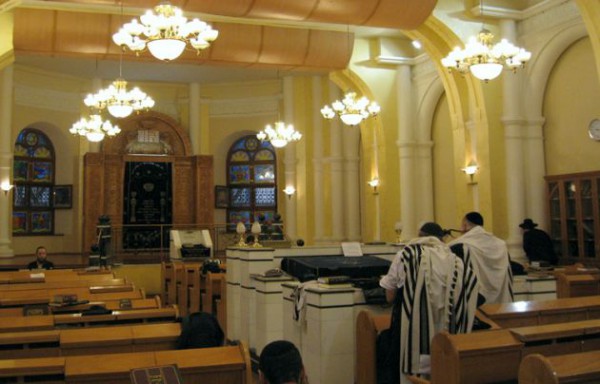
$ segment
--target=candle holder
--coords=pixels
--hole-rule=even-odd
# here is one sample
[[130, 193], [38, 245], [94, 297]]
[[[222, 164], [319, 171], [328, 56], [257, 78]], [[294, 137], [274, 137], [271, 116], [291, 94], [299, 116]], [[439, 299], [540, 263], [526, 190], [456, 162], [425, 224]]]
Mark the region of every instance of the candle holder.
[[259, 243], [259, 237], [261, 233], [261, 227], [260, 222], [256, 221], [252, 224], [251, 231], [254, 236], [254, 242], [252, 246], [256, 248], [259, 248], [263, 246]]
[[248, 245], [245, 241], [246, 228], [243, 222], [239, 221], [241, 222], [238, 222], [236, 227], [236, 231], [240, 236], [239, 242], [237, 244], [238, 247], [247, 247]]
[[400, 222], [396, 222], [395, 225], [395, 232], [397, 236], [396, 239], [396, 243], [400, 243], [402, 242], [401, 235], [403, 228], [403, 224]]

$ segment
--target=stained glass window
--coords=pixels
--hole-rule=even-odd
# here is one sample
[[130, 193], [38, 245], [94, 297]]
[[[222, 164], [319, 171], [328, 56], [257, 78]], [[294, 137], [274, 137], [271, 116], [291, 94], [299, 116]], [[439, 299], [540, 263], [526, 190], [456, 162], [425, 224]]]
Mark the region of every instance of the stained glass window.
[[55, 154], [53, 146], [48, 137], [40, 131], [32, 128], [26, 128], [20, 132], [14, 146], [13, 179], [15, 186], [13, 196], [13, 235], [42, 235], [54, 233], [54, 216], [53, 197], [55, 174]]
[[240, 221], [246, 224], [256, 221], [259, 217], [263, 217], [267, 220], [271, 220], [277, 210], [277, 195], [276, 154], [275, 150], [269, 142], [260, 142], [254, 135], [241, 138], [230, 147], [227, 160], [227, 182], [229, 190], [229, 201], [227, 215], [227, 219], [230, 229], [235, 229], [235, 225]]

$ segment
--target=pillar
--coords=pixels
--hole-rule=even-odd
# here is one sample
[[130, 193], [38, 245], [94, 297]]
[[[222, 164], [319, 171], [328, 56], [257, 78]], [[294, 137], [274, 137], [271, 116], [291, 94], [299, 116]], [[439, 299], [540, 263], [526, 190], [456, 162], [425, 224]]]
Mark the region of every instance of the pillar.
[[197, 155], [201, 154], [201, 114], [200, 85], [200, 83], [189, 83], [189, 134], [193, 155]]
[[[286, 235], [292, 240], [297, 239], [297, 220], [296, 205], [298, 190], [296, 194], [290, 198], [286, 198], [286, 216], [284, 224]], [[284, 152], [285, 185], [297, 187], [296, 182], [296, 150], [295, 145], [286, 145]], [[293, 77], [288, 76], [283, 78], [284, 121], [287, 122], [293, 121], [294, 118], [293, 113], [294, 98], [293, 97]]]
[[[2, 70], [2, 86], [0, 98], [0, 183], [7, 181], [11, 183], [12, 159], [13, 158], [12, 149], [13, 141], [11, 137], [12, 127], [13, 82], [13, 65], [9, 65]], [[10, 220], [12, 213], [12, 192], [6, 193], [0, 191], [0, 258], [15, 256], [12, 247], [12, 237], [10, 231]]]
[[[344, 214], [343, 210], [344, 206], [343, 195], [343, 168], [342, 145], [343, 125], [339, 119], [333, 119], [330, 125], [330, 170], [331, 192], [331, 219], [332, 227], [331, 238], [334, 242], [338, 242], [344, 240]], [[330, 94], [332, 99], [340, 99], [340, 90], [334, 84], [330, 82]]]
[[[324, 222], [323, 179], [324, 181], [323, 172], [323, 119], [320, 113], [314, 113], [312, 118], [313, 128], [313, 138], [312, 142], [313, 150], [313, 158], [312, 160], [314, 172], [313, 179], [313, 189], [314, 199], [313, 209], [314, 241], [318, 243], [324, 240]], [[322, 76], [314, 76], [312, 79], [312, 102], [314, 111], [319, 111], [322, 107]]]

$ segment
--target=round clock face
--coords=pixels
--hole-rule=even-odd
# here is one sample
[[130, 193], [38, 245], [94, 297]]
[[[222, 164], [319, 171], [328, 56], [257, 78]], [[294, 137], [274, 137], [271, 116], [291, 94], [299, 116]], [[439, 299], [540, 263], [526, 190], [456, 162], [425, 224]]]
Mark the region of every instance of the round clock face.
[[591, 139], [595, 140], [600, 141], [600, 119], [593, 119], [590, 123], [588, 128], [588, 132]]

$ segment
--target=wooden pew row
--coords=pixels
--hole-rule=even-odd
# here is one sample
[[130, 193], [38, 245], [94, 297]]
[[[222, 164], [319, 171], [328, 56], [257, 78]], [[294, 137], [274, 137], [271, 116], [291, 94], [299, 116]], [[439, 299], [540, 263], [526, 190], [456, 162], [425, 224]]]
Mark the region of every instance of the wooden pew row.
[[593, 351], [589, 352], [548, 357], [538, 354], [533, 354], [526, 357], [522, 362], [519, 369], [519, 384], [556, 384], [569, 383], [588, 384], [600, 382], [600, 351]]
[[81, 313], [49, 315], [21, 317], [4, 317], [0, 318], [0, 333], [8, 332], [37, 331], [52, 330], [58, 327], [73, 326], [91, 326], [96, 324], [107, 325], [116, 325], [129, 322], [174, 321], [180, 317], [177, 306], [164, 307], [166, 308], [121, 310], [114, 311], [110, 314], [88, 315], [82, 315]]
[[446, 332], [442, 332], [434, 337], [432, 345], [431, 367], [431, 384], [486, 383], [509, 382], [517, 379], [521, 361], [527, 356], [536, 353], [540, 353], [546, 356], [560, 355], [567, 353], [578, 353], [600, 349], [600, 320], [588, 320], [586, 321], [477, 332], [468, 334], [451, 335]]
[[48, 290], [66, 288], [82, 288], [96, 286], [120, 286], [128, 284], [126, 279], [122, 278], [112, 278], [108, 279], [104, 278], [97, 280], [89, 280], [85, 279], [81, 280], [70, 280], [64, 281], [31, 283], [15, 284], [6, 284], [0, 285], [0, 292], [12, 291], [11, 292], [17, 291], [40, 290]]
[[600, 318], [600, 296], [586, 296], [588, 297], [565, 298], [543, 301], [523, 301], [511, 303], [499, 304], [484, 304], [479, 309], [489, 318], [501, 327], [505, 328], [536, 325], [540, 325]]
[[48, 290], [14, 291], [3, 292], [0, 296], [0, 307], [21, 306], [31, 304], [47, 304], [53, 301], [55, 296], [60, 295], [77, 295], [77, 300], [100, 301], [107, 300], [130, 299], [136, 299], [145, 298], [145, 292], [141, 289], [135, 289], [132, 283], [124, 286], [95, 287], [83, 288], [60, 288]]
[[[85, 304], [63, 307], [48, 307], [53, 314], [64, 313], [77, 313], [89, 309], [93, 306], [100, 306], [110, 310], [146, 309], [154, 309], [162, 307], [160, 296], [156, 296], [152, 298], [138, 299], [124, 299], [112, 300], [89, 302]], [[0, 317], [14, 317], [23, 316], [25, 307], [11, 307], [7, 308], [0, 308]]]
[[227, 346], [211, 348], [169, 351], [162, 351], [82, 356], [50, 357], [25, 359], [12, 359], [0, 360], [0, 377], [13, 379], [21, 382], [33, 379], [56, 382], [73, 384], [77, 383], [96, 384], [94, 383], [131, 384], [130, 373], [131, 369], [177, 364], [183, 380], [186, 384], [252, 384], [252, 376], [249, 353], [244, 343], [236, 346]]
[[58, 281], [75, 280], [81, 280], [86, 279], [89, 280], [106, 278], [114, 278], [114, 272], [107, 270], [90, 271], [66, 269], [56, 269], [54, 270], [25, 270], [6, 272], [0, 272], [0, 284], [14, 284]]
[[587, 274], [579, 274], [573, 275], [561, 273], [556, 274], [557, 284], [557, 298], [579, 297], [599, 295], [600, 293], [600, 275], [596, 274], [595, 275]]
[[47, 331], [40, 331], [0, 333], [0, 353], [3, 359], [9, 359], [99, 354], [136, 352], [145, 351], [170, 350], [175, 349], [181, 330], [181, 323], [170, 323], [131, 325], [124, 325], [117, 327], [103, 327], [68, 329], [58, 329]]

